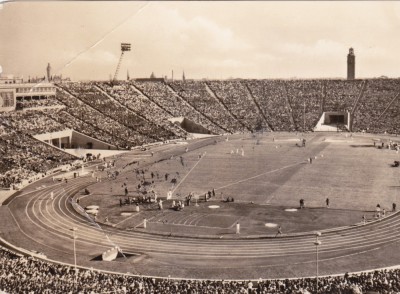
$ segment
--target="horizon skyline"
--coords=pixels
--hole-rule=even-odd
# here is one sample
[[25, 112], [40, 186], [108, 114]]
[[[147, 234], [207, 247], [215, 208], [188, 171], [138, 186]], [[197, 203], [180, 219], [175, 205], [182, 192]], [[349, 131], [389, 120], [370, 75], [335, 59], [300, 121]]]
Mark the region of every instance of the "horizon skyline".
[[9, 41], [0, 43], [0, 73], [23, 77], [45, 76], [48, 62], [52, 67], [52, 75], [62, 75], [73, 80], [107, 80], [114, 75], [120, 55], [120, 43], [132, 43], [132, 51], [125, 54], [119, 74], [119, 80], [125, 80], [127, 71], [132, 79], [149, 77], [152, 72], [158, 77], [171, 76], [174, 70], [174, 80], [180, 80], [184, 71], [187, 79], [339, 79], [345, 79], [347, 68], [346, 60], [349, 48], [354, 48], [356, 57], [356, 79], [385, 77], [400, 78], [400, 61], [396, 56], [400, 49], [400, 41], [396, 37], [400, 23], [400, 4], [389, 2], [244, 2], [151, 2], [130, 2], [61, 2], [8, 2], [0, 5], [0, 38]]

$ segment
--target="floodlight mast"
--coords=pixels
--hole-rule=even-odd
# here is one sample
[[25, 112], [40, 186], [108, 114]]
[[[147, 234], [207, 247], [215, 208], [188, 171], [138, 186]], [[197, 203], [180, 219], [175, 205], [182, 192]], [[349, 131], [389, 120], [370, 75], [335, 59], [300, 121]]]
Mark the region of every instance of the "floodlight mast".
[[129, 43], [121, 43], [121, 54], [117, 67], [116, 71], [114, 75], [113, 81], [116, 81], [120, 67], [121, 63], [123, 58], [124, 52], [129, 51], [131, 51], [131, 44]]

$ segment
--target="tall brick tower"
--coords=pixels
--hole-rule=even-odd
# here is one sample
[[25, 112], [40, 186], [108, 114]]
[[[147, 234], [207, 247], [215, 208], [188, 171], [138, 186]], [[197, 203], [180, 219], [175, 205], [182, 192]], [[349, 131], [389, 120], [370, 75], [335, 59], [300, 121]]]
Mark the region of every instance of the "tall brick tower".
[[355, 57], [353, 48], [350, 48], [347, 57], [347, 79], [350, 80], [354, 80], [355, 78]]

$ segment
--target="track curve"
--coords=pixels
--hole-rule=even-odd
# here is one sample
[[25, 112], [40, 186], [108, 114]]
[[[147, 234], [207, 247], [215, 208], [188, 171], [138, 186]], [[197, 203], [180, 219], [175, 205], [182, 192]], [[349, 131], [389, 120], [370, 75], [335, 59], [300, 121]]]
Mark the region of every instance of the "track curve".
[[[306, 276], [312, 276], [315, 271], [315, 236], [308, 234], [275, 238], [236, 238], [228, 239], [185, 237], [149, 234], [137, 231], [123, 231], [107, 226], [102, 227], [76, 212], [70, 198], [80, 190], [94, 183], [92, 177], [83, 177], [71, 181], [67, 184], [62, 184], [18, 196], [8, 206], [13, 217], [24, 237], [30, 240], [32, 248], [37, 248], [51, 258], [71, 263], [71, 228], [76, 227], [78, 258], [78, 264], [106, 269], [117, 270], [121, 272], [129, 271], [146, 275], [171, 276], [186, 278], [205, 278], [246, 279]], [[364, 225], [338, 230], [325, 230], [319, 239], [322, 244], [318, 247], [321, 272], [325, 274], [337, 274], [352, 270], [364, 270], [376, 267], [376, 260], [381, 258], [381, 250], [389, 249], [400, 241], [400, 215], [396, 213], [381, 220]], [[122, 263], [107, 264], [103, 262], [94, 263], [92, 259], [115, 244], [127, 253], [137, 254], [137, 257]], [[394, 265], [400, 260], [396, 251], [383, 261], [387, 265]], [[54, 198], [50, 199], [50, 192], [54, 192]]]

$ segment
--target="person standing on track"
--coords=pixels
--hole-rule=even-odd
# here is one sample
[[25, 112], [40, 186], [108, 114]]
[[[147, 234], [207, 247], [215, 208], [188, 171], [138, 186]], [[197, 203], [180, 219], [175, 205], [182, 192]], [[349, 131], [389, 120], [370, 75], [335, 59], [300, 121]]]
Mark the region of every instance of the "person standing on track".
[[300, 199], [300, 209], [306, 208], [305, 207], [305, 203], [304, 199]]
[[278, 231], [276, 235], [275, 236], [275, 237], [282, 236], [282, 229], [280, 225], [278, 228]]

